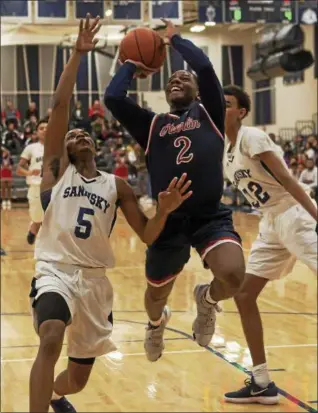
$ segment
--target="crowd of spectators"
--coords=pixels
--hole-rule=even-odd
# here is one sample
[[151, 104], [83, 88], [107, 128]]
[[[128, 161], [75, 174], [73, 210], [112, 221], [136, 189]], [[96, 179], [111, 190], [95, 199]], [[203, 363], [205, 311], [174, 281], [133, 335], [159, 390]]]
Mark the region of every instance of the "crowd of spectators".
[[[95, 100], [87, 113], [83, 110], [82, 103], [78, 100], [75, 104], [70, 115], [70, 128], [83, 128], [90, 133], [95, 142], [96, 148], [96, 162], [99, 169], [109, 172], [128, 180], [135, 189], [137, 196], [147, 205], [151, 205], [151, 193], [144, 151], [115, 119], [110, 121], [105, 117], [105, 109], [99, 100]], [[318, 139], [316, 135], [305, 136], [297, 135], [290, 141], [284, 141], [270, 132], [270, 137], [279, 148], [291, 173], [297, 179], [311, 188], [312, 196], [317, 198]], [[21, 153], [25, 146], [37, 141], [36, 126], [40, 116], [35, 102], [31, 102], [23, 117], [12, 101], [7, 101], [5, 109], [1, 113], [2, 120], [1, 125], [2, 149], [11, 155], [18, 157]], [[226, 182], [227, 192], [231, 199], [233, 207], [247, 205], [243, 197], [230, 184]], [[49, 119], [52, 109], [48, 108], [45, 119]]]
[[[90, 133], [95, 143], [96, 149], [96, 164], [99, 169], [109, 172], [128, 180], [135, 189], [136, 195], [146, 204], [151, 205], [151, 200], [150, 187], [146, 165], [144, 151], [120, 124], [115, 120], [106, 120], [104, 107], [99, 100], [95, 100], [86, 114], [83, 108], [81, 102], [77, 101], [72, 110], [70, 116], [70, 128], [83, 128]], [[6, 101], [6, 107], [1, 113], [2, 117], [1, 128], [2, 148], [10, 152], [14, 157], [18, 157], [26, 146], [37, 141], [36, 125], [39, 118], [39, 113], [35, 102], [31, 102], [23, 117], [18, 109], [16, 109], [11, 101]], [[49, 119], [52, 109], [48, 108], [45, 119]]]

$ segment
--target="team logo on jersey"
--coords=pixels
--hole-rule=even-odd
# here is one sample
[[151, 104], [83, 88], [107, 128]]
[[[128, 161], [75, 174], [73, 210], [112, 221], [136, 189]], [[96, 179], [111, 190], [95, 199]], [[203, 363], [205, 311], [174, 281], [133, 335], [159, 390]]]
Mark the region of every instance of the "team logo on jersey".
[[96, 194], [88, 192], [84, 187], [80, 185], [81, 186], [74, 186], [65, 188], [63, 196], [63, 198], [74, 197], [87, 197], [91, 205], [93, 205], [99, 208], [106, 214], [106, 210], [111, 206], [107, 200], [100, 196]]
[[241, 179], [248, 178], [252, 178], [251, 174], [250, 169], [241, 169], [237, 171], [236, 171], [234, 175], [234, 183], [237, 187]]
[[167, 124], [168, 125], [163, 126], [159, 134], [163, 138], [166, 134], [170, 135], [182, 132], [184, 131], [193, 130], [201, 127], [201, 123], [197, 120], [195, 120], [190, 117], [184, 122], [180, 122], [182, 123], [175, 125], [171, 123]]

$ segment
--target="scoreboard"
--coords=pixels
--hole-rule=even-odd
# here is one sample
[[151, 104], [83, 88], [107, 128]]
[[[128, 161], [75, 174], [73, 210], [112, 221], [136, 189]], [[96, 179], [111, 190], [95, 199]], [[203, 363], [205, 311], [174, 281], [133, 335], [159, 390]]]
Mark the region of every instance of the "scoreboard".
[[198, 5], [199, 21], [203, 23], [212, 21], [216, 23], [271, 23], [275, 24], [279, 23], [302, 24], [315, 24], [318, 20], [318, 4], [317, 0], [198, 0]]

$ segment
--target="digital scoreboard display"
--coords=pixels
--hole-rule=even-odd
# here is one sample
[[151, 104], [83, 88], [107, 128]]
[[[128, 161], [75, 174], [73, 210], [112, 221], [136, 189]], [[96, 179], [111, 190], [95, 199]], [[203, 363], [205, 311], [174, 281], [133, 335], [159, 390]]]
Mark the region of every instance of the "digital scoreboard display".
[[297, 2], [294, 0], [225, 0], [224, 3], [225, 7], [224, 14], [225, 12], [224, 19], [226, 23], [254, 23], [258, 22], [263, 23], [297, 23]]

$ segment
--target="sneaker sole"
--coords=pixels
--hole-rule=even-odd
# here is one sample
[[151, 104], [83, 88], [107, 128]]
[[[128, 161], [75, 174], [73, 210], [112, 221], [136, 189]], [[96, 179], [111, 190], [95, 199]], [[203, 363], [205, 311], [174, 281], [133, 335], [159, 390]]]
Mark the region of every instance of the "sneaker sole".
[[256, 403], [264, 405], [271, 405], [278, 404], [279, 402], [279, 396], [261, 396], [257, 397], [239, 398], [232, 398], [224, 397], [224, 401], [235, 404], [252, 404]]

